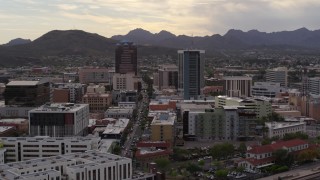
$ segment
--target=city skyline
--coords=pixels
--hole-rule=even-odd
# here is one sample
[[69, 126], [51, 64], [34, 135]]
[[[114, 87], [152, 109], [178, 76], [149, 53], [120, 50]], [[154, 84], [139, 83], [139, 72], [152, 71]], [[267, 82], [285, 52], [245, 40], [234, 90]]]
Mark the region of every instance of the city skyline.
[[320, 14], [318, 10], [320, 6], [320, 2], [315, 0], [297, 1], [299, 0], [249, 0], [240, 2], [235, 0], [189, 0], [183, 1], [177, 0], [173, 1], [165, 0], [160, 5], [157, 1], [135, 0], [123, 0], [119, 1], [113, 0], [81, 0], [59, 1], [19, 0], [12, 1], [3, 1], [0, 10], [0, 44], [6, 43], [12, 39], [19, 37], [34, 40], [49, 31], [57, 29], [62, 30], [78, 29], [99, 34], [108, 37], [114, 35], [125, 34], [136, 28], [142, 28], [153, 33], [166, 30], [178, 35], [183, 34], [188, 35], [201, 36], [217, 34], [223, 35], [230, 29], [239, 29], [245, 31], [256, 29], [260, 31], [271, 32], [286, 30], [293, 30], [305, 27], [311, 30], [320, 28], [317, 18]]

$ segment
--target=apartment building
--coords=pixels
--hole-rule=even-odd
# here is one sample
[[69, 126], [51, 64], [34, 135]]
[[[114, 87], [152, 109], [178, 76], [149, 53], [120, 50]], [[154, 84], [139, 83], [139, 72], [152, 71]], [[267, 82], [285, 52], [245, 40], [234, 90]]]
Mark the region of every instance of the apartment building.
[[176, 117], [175, 113], [171, 113], [167, 112], [168, 113], [159, 113], [155, 115], [151, 123], [151, 141], [165, 141], [170, 143], [172, 147], [173, 144], [174, 146], [175, 138], [175, 129]]

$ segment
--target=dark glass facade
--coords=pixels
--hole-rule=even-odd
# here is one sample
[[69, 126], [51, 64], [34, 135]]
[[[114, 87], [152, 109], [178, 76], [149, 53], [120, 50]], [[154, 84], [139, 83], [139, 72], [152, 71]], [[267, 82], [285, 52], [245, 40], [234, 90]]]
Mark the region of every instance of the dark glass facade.
[[30, 113], [30, 135], [33, 136], [47, 136], [56, 137], [71, 136], [75, 135], [73, 131], [75, 122], [74, 121], [74, 113]]
[[5, 105], [13, 105], [25, 107], [33, 107], [40, 106], [46, 103], [46, 102], [50, 102], [50, 86], [49, 82], [45, 82], [45, 83], [34, 85], [20, 85], [22, 86], [16, 85], [7, 85], [4, 94], [5, 101]]
[[125, 74], [125, 73], [134, 72], [136, 76], [137, 74], [137, 48], [134, 44], [133, 42], [122, 42], [118, 44], [117, 45], [115, 52], [115, 72]]

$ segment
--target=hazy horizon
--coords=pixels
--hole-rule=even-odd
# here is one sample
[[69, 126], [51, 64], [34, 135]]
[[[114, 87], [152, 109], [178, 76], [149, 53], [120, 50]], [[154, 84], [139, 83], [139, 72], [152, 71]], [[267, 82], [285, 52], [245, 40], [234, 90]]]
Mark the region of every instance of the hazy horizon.
[[21, 38], [33, 40], [52, 30], [66, 30], [77, 29], [99, 34], [106, 37], [110, 37], [113, 35], [123, 35], [136, 28], [141, 28], [153, 33], [157, 33], [162, 30], [166, 30], [177, 35], [201, 36], [217, 34], [223, 35], [230, 29], [237, 29], [245, 31], [255, 29], [259, 31], [266, 32], [290, 31], [304, 27], [310, 30], [320, 29], [320, 22], [317, 20], [320, 15], [320, 1], [314, 0], [306, 0], [302, 1], [296, 0], [246, 0], [240, 2], [236, 0], [164, 0], [160, 2], [153, 0], [73, 0], [66, 1], [58, 0], [53, 2], [46, 0], [14, 0], [2, 2], [0, 9], [0, 44], [4, 44], [15, 38]]

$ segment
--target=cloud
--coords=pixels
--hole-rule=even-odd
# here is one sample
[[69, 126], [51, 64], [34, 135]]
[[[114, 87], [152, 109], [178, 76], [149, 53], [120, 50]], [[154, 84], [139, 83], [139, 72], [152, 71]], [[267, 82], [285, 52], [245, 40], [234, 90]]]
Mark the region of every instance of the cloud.
[[78, 6], [77, 5], [65, 4], [60, 4], [56, 5], [59, 9], [68, 11], [69, 10], [74, 10], [78, 8]]
[[[58, 29], [67, 29], [73, 26], [80, 28], [86, 31], [101, 33], [105, 36], [111, 36], [117, 34], [124, 34], [135, 28], [143, 28], [152, 32], [158, 32], [164, 29], [177, 34], [211, 35], [217, 33], [223, 34], [229, 29], [240, 29], [244, 30], [257, 29], [263, 31], [293, 30], [304, 26], [313, 29], [319, 29], [320, 25], [318, 18], [320, 15], [320, 0], [209, 0], [106, 0], [58, 0], [54, 1], [46, 0], [39, 1], [33, 0], [13, 0], [3, 2], [0, 8], [0, 18], [3, 23], [10, 24], [14, 29], [18, 23], [25, 29], [31, 30], [38, 28], [45, 30]], [[1, 29], [6, 28], [11, 28], [0, 24], [0, 42], [1, 40]], [[32, 19], [32, 21], [26, 21], [26, 19]]]

